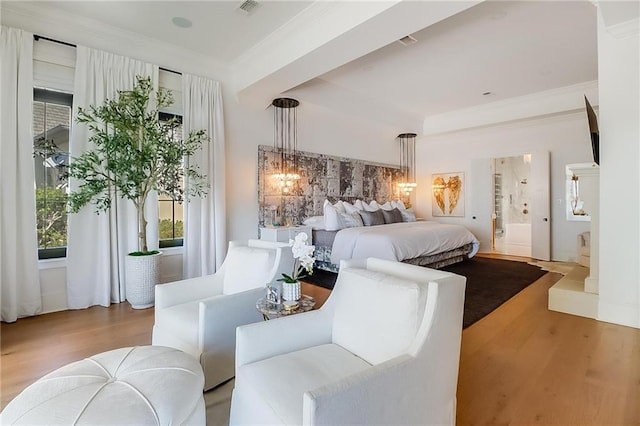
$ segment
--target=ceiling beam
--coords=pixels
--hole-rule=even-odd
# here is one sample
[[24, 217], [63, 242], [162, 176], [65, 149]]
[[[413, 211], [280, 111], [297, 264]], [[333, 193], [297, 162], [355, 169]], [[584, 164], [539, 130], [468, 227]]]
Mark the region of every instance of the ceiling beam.
[[284, 92], [375, 50], [480, 3], [482, 0], [469, 1], [414, 1], [316, 2], [231, 65], [231, 73], [234, 77], [234, 87], [240, 102], [268, 106], [271, 100]]

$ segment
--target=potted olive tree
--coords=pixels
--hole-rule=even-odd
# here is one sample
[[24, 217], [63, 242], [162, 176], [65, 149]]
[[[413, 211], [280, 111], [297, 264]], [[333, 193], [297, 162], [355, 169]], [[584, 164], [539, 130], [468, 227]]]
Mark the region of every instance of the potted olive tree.
[[[190, 156], [208, 140], [205, 130], [192, 131], [183, 139], [175, 139], [173, 130], [178, 124], [177, 120], [160, 121], [158, 110], [173, 103], [172, 92], [161, 89], [154, 90], [150, 78], [138, 77], [136, 86], [130, 91], [119, 91], [116, 98], [106, 100], [103, 105], [79, 109], [76, 122], [87, 124], [91, 134], [90, 139], [94, 147], [71, 161], [68, 175], [77, 180], [78, 186], [69, 196], [69, 210], [75, 214], [88, 203], [94, 204], [96, 213], [109, 210], [115, 197], [131, 200], [136, 208], [138, 224], [138, 251], [127, 255], [126, 276], [126, 298], [135, 309], [154, 305], [154, 287], [157, 282], [158, 259], [161, 252], [148, 250], [146, 231], [147, 223], [144, 212], [149, 193], [153, 190], [179, 201], [194, 196], [203, 196], [206, 192], [205, 176], [200, 173], [197, 167], [184, 164], [184, 158]], [[188, 177], [188, 187], [183, 188], [184, 175]]]

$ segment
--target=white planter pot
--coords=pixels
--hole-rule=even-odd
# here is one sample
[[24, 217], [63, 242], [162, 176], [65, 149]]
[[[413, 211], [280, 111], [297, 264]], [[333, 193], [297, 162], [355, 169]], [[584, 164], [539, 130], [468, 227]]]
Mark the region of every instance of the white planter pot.
[[134, 256], [128, 255], [126, 259], [126, 267], [125, 271], [126, 275], [126, 299], [134, 309], [142, 309], [154, 306], [155, 298], [155, 286], [159, 281], [159, 266], [162, 253], [158, 253], [153, 255], [139, 256]]
[[282, 299], [285, 301], [296, 301], [300, 299], [301, 295], [301, 287], [300, 282], [293, 283], [289, 283], [283, 282], [282, 285]]

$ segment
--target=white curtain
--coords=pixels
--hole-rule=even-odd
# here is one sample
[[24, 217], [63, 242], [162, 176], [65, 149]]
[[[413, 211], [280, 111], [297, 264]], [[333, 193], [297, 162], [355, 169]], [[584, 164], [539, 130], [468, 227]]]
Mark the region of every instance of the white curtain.
[[[67, 294], [69, 309], [80, 309], [95, 305], [109, 306], [111, 302], [118, 303], [124, 301], [126, 297], [125, 260], [127, 253], [137, 250], [137, 216], [132, 202], [118, 199], [112, 206], [109, 212], [96, 214], [93, 204], [87, 205], [78, 213], [69, 215], [68, 226], [67, 267]], [[92, 105], [102, 105], [106, 99], [113, 99], [119, 90], [131, 90], [134, 86], [138, 75], [151, 77], [156, 84], [158, 80], [158, 67], [141, 61], [89, 48], [78, 46], [75, 74], [73, 110], [74, 114], [70, 145], [72, 159], [90, 148], [88, 127], [75, 122], [78, 107], [86, 108]], [[157, 222], [149, 221], [147, 236], [151, 251], [157, 244]], [[147, 211], [157, 211], [157, 201], [147, 200]], [[78, 182], [70, 179], [70, 189], [75, 190], [78, 186]]]
[[12, 322], [21, 317], [34, 315], [40, 312], [42, 308], [38, 266], [34, 180], [33, 137], [32, 133], [33, 107], [33, 34], [16, 29], [3, 26], [0, 29], [0, 54], [1, 60], [0, 75], [2, 91], [0, 109], [0, 287], [1, 321]]
[[183, 272], [184, 278], [191, 278], [214, 273], [224, 259], [226, 247], [225, 180], [225, 149], [223, 109], [221, 87], [220, 83], [204, 78], [183, 73], [182, 81], [183, 89], [183, 130], [185, 137], [190, 130], [205, 129], [210, 140], [202, 149], [188, 160], [190, 164], [198, 165], [202, 174], [206, 174], [209, 185], [207, 196], [202, 198], [192, 198], [185, 205]]

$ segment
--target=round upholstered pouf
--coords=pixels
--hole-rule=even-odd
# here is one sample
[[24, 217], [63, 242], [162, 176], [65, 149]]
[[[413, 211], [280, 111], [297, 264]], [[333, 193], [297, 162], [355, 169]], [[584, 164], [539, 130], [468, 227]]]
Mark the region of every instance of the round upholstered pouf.
[[203, 393], [204, 377], [200, 364], [195, 358], [179, 350], [160, 346], [142, 346], [108, 351], [62, 367], [43, 377], [27, 388], [10, 402], [0, 415], [0, 425], [151, 425], [184, 424], [202, 425], [206, 423]]

